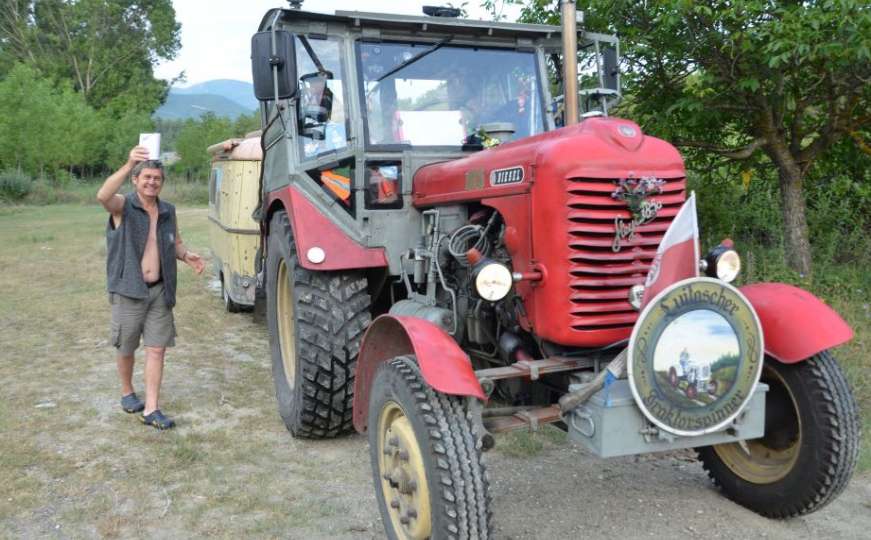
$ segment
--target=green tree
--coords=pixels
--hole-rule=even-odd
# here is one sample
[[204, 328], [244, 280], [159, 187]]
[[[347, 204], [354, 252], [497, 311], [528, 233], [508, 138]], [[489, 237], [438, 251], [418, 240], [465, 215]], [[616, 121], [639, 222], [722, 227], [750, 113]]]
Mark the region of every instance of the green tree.
[[176, 169], [182, 171], [189, 178], [204, 178], [210, 166], [210, 157], [207, 152], [207, 147], [235, 136], [233, 123], [228, 119], [216, 116], [212, 113], [208, 113], [197, 119], [191, 119], [187, 120], [178, 135], [176, 147], [180, 160], [176, 165]]
[[[629, 114], [653, 133], [667, 138], [693, 155], [719, 156], [733, 160], [764, 160], [775, 167], [779, 181], [787, 263], [800, 273], [810, 273], [811, 261], [804, 188], [813, 167], [827, 151], [851, 133], [860, 131], [871, 122], [871, 10], [864, 0], [821, 0], [800, 2], [777, 0], [714, 0], [710, 2], [667, 0], [640, 2], [633, 0], [581, 0], [578, 8], [585, 12], [587, 29], [617, 33], [621, 39], [625, 74], [623, 79]], [[531, 0], [521, 16], [525, 21], [559, 23], [558, 7], [545, 0]]]
[[[54, 103], [55, 90], [49, 82], [39, 78], [34, 70], [19, 63], [11, 69], [0, 83], [0, 163], [5, 167], [14, 167], [35, 174], [43, 171], [47, 160], [51, 159], [53, 143], [49, 140], [53, 131]], [[50, 148], [43, 149], [44, 144]]]
[[0, 10], [0, 70], [16, 63], [24, 63], [36, 68], [44, 75], [55, 80], [70, 80], [75, 90], [83, 94], [90, 105], [100, 110], [110, 105], [118, 116], [131, 109], [152, 111], [164, 100], [168, 84], [154, 78], [152, 68], [159, 59], [172, 59], [180, 48], [179, 28], [171, 0], [41, 0], [37, 1], [3, 0]]
[[5, 167], [15, 167], [33, 174], [55, 173], [63, 169], [72, 173], [84, 166], [97, 162], [101, 156], [100, 147], [100, 124], [97, 112], [86, 103], [81, 95], [67, 85], [57, 88], [23, 63], [12, 68], [5, 79], [0, 82], [0, 162]]

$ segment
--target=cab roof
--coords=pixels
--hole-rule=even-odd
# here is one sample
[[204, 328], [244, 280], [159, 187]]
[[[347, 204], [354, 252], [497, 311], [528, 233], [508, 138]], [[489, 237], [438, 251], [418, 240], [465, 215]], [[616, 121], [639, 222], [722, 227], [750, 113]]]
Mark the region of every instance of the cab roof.
[[353, 27], [378, 29], [387, 31], [420, 34], [428, 31], [461, 35], [506, 37], [536, 39], [558, 38], [561, 34], [561, 27], [552, 25], [497, 22], [445, 17], [402, 15], [340, 10], [332, 14], [328, 14], [281, 8], [275, 8], [265, 14], [259, 27], [260, 31], [270, 30], [277, 15], [284, 22], [342, 23]]

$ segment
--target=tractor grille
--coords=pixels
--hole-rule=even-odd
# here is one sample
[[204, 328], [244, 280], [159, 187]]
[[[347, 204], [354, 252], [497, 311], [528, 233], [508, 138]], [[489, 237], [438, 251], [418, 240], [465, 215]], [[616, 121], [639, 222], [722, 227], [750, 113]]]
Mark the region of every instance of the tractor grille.
[[617, 179], [571, 178], [566, 181], [568, 213], [570, 287], [571, 291], [571, 328], [581, 331], [599, 331], [607, 329], [631, 329], [638, 315], [628, 302], [629, 289], [634, 285], [643, 283], [662, 238], [671, 222], [685, 200], [686, 192], [686, 178], [666, 179], [661, 193], [650, 198], [663, 204], [654, 220], [638, 228], [634, 238], [622, 239], [620, 251], [616, 252], [612, 250], [615, 234], [615, 218], [620, 217], [628, 224], [632, 217], [626, 202], [613, 199], [611, 195], [617, 187]]

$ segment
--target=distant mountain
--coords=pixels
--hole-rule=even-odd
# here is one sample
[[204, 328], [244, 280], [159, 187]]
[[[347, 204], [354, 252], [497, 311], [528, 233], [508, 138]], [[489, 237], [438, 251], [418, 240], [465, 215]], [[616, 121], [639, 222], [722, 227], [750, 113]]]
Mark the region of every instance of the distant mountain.
[[175, 88], [170, 92], [183, 95], [198, 94], [209, 94], [222, 96], [238, 103], [247, 109], [253, 110], [258, 107], [258, 102], [254, 96], [253, 85], [247, 82], [235, 80], [221, 79], [208, 81], [190, 86], [185, 88]]
[[197, 118], [210, 111], [219, 117], [226, 117], [234, 119], [243, 114], [249, 114], [258, 108], [258, 103], [253, 94], [253, 85], [247, 82], [232, 80], [211, 80], [185, 88], [171, 88], [166, 103], [153, 113], [155, 117], [163, 119], [178, 119]]

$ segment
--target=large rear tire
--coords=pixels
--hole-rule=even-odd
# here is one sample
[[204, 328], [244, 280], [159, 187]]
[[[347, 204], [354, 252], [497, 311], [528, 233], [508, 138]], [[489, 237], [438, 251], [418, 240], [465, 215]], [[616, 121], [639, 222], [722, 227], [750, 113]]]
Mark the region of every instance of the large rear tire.
[[842, 371], [830, 353], [826, 351], [797, 364], [787, 365], [766, 357], [761, 381], [769, 385], [766, 401], [765, 436], [760, 439], [700, 448], [698, 452], [703, 465], [713, 480], [728, 498], [764, 516], [775, 518], [787, 518], [815, 511], [832, 501], [845, 487], [851, 477], [857, 461], [860, 440], [857, 406]]
[[436, 392], [423, 381], [413, 356], [401, 356], [381, 365], [377, 370], [372, 386], [369, 405], [369, 444], [374, 482], [383, 523], [388, 537], [392, 539], [431, 539], [465, 538], [485, 539], [491, 537], [491, 512], [489, 506], [488, 480], [474, 432], [460, 398]]
[[352, 429], [353, 385], [357, 356], [363, 334], [370, 321], [370, 302], [365, 275], [356, 271], [309, 271], [299, 265], [289, 221], [285, 212], [275, 212], [270, 221], [266, 275], [267, 317], [270, 339], [273, 377], [279, 412], [288, 430], [298, 438], [330, 438], [346, 433]]

